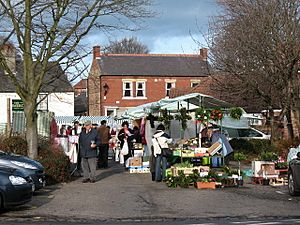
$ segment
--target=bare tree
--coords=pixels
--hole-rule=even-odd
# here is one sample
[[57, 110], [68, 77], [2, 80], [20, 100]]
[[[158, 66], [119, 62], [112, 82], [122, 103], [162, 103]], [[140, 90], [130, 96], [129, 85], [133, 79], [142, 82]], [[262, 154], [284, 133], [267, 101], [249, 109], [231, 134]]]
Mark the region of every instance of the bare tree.
[[117, 54], [121, 53], [132, 54], [148, 54], [149, 52], [149, 50], [147, 46], [139, 42], [136, 37], [132, 37], [130, 38], [123, 38], [122, 40], [116, 41], [111, 41], [109, 45], [105, 48], [105, 52], [108, 53], [113, 53]]
[[[15, 45], [22, 59], [23, 70], [21, 77], [17, 75], [10, 65], [10, 59], [5, 57], [2, 50], [0, 54], [0, 67], [5, 70], [5, 76], [9, 77], [16, 89], [17, 94], [20, 96], [24, 103], [24, 111], [26, 119], [26, 137], [29, 148], [29, 155], [32, 159], [37, 157], [37, 118], [36, 114], [37, 98], [42, 86], [47, 86], [53, 83], [58, 77], [54, 75], [52, 78], [45, 81], [45, 74], [54, 66], [59, 64], [66, 70], [71, 67], [75, 67], [85, 54], [80, 44], [85, 36], [90, 33], [93, 29], [97, 28], [99, 32], [109, 31], [115, 29], [128, 29], [132, 30], [138, 28], [135, 23], [146, 17], [153, 16], [147, 7], [151, 4], [151, 0], [120, 0], [116, 1], [106, 0], [20, 0], [0, 0], [0, 17], [1, 21], [0, 30], [0, 35], [4, 36], [3, 44], [10, 42]], [[127, 26], [128, 21], [134, 22]]]
[[[246, 98], [259, 99], [261, 105], [269, 109], [278, 108], [282, 108], [282, 116], [286, 115], [289, 120], [289, 124], [291, 124], [290, 115], [291, 111], [298, 109], [297, 102], [299, 102], [299, 72], [300, 47], [299, 0], [220, 0], [219, 3], [223, 8], [223, 12], [211, 21], [209, 40], [210, 45], [212, 66], [220, 73], [227, 76], [222, 81], [222, 86], [226, 89], [232, 91], [240, 98]], [[289, 129], [291, 136], [293, 129]]]

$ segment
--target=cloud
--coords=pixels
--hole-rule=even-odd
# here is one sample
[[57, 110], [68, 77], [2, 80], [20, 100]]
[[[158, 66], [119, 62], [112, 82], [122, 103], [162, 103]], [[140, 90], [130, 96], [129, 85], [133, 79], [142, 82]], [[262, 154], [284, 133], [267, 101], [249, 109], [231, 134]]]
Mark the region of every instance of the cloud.
[[98, 45], [103, 46], [109, 44], [109, 39], [114, 40], [120, 40], [125, 37], [135, 37], [149, 48], [151, 53], [193, 53], [197, 52], [199, 47], [192, 39], [190, 33], [200, 42], [205, 45], [204, 39], [201, 33], [207, 33], [209, 17], [217, 14], [219, 9], [215, 1], [216, 0], [154, 0], [154, 4], [151, 9], [159, 14], [155, 17], [147, 19], [144, 24], [144, 29], [135, 32], [123, 31], [115, 31], [110, 34], [106, 34], [101, 31], [93, 31], [85, 41], [85, 42], [92, 50], [92, 46]]

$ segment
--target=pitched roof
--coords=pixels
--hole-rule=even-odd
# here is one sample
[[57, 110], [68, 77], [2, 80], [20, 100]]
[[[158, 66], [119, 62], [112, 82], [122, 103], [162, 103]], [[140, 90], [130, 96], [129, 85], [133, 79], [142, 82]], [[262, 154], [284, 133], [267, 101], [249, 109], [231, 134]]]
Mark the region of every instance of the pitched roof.
[[81, 80], [73, 86], [75, 90], [76, 89], [86, 89], [87, 87], [87, 79], [83, 79]]
[[200, 55], [176, 54], [173, 55], [169, 54], [162, 55], [164, 54], [102, 54], [97, 59], [100, 67], [100, 71], [101, 75], [124, 75], [128, 76], [132, 75], [141, 76], [187, 76], [191, 77], [208, 76], [209, 74], [209, 66], [207, 61], [201, 60]]
[[[48, 92], [46, 93], [55, 92], [72, 92], [73, 88], [66, 75], [60, 66], [54, 62], [50, 62], [49, 65], [49, 69], [46, 73], [44, 79], [44, 85], [42, 85], [41, 92]], [[16, 92], [16, 90], [10, 79], [5, 75], [4, 71], [0, 69], [0, 76], [1, 80], [0, 85], [0, 92]], [[23, 74], [23, 63], [21, 60], [17, 60], [16, 63], [17, 75], [17, 79], [22, 80]]]

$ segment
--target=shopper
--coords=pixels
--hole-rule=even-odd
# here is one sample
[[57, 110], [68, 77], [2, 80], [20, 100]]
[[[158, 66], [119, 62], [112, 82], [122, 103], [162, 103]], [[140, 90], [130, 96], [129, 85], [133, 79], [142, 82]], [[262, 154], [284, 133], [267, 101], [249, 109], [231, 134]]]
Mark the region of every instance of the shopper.
[[89, 182], [94, 183], [96, 180], [96, 171], [97, 147], [100, 143], [99, 144], [98, 134], [96, 130], [92, 129], [92, 125], [91, 121], [86, 121], [84, 124], [84, 128], [79, 137], [79, 143], [81, 159], [82, 160], [81, 164], [83, 172], [83, 181], [81, 182], [85, 183]]
[[107, 126], [107, 122], [106, 120], [102, 120], [101, 122], [101, 126], [97, 129], [98, 135], [98, 137], [100, 141], [99, 151], [98, 158], [98, 168], [107, 168], [108, 166], [108, 154], [109, 146], [110, 134], [110, 130]]
[[208, 126], [207, 131], [207, 135], [209, 142], [210, 140], [211, 145], [217, 142], [220, 142], [222, 145], [221, 152], [223, 156], [224, 158], [225, 156], [225, 160], [224, 164], [227, 165], [229, 164], [230, 156], [232, 155], [233, 151], [232, 147], [229, 142], [225, 135], [221, 133], [219, 128], [211, 127], [213, 126]]
[[122, 124], [122, 128], [119, 132], [118, 135], [118, 139], [119, 139], [121, 143], [120, 142], [121, 153], [122, 155], [122, 149], [125, 143], [127, 143], [128, 147], [128, 154], [124, 155], [123, 154], [124, 158], [125, 165], [127, 160], [127, 159], [132, 156], [132, 149], [133, 145], [132, 141], [134, 137], [133, 133], [134, 133], [132, 129], [129, 128], [129, 125], [127, 121], [124, 121]]
[[155, 181], [159, 182], [165, 179], [166, 168], [167, 164], [167, 157], [165, 153], [164, 153], [166, 149], [169, 149], [168, 143], [169, 143], [173, 142], [169, 135], [164, 132], [165, 128], [164, 125], [160, 124], [157, 126], [157, 130], [154, 134], [152, 139], [154, 156], [156, 157], [155, 168]]

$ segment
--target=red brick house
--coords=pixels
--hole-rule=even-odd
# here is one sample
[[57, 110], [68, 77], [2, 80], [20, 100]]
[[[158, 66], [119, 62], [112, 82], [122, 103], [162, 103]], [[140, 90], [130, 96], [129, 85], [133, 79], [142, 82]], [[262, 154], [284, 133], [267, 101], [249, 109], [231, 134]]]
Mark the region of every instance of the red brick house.
[[169, 98], [171, 88], [182, 87], [193, 87], [201, 84], [202, 80], [209, 76], [209, 66], [207, 62], [207, 49], [200, 49], [200, 54], [101, 54], [99, 45], [93, 48], [93, 60], [87, 83], [88, 89], [88, 114], [91, 116], [101, 115], [112, 116], [120, 116], [126, 109], [150, 102], [157, 101], [163, 98]]
[[83, 79], [81, 80], [73, 86], [75, 94], [75, 96], [81, 95], [82, 94], [86, 94], [87, 92], [87, 79]]

